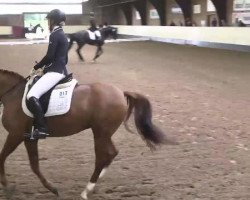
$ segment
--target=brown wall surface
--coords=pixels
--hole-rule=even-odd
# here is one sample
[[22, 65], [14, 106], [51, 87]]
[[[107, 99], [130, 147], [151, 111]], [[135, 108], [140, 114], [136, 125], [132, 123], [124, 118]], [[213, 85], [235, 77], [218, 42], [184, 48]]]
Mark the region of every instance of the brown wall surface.
[[118, 10], [117, 23], [115, 24], [123, 25], [127, 25], [127, 23], [125, 15], [123, 11], [121, 11], [123, 10], [119, 8]]
[[[112, 25], [116, 24], [119, 24], [120, 20], [122, 23], [121, 13], [120, 13], [121, 11], [119, 7], [120, 6], [112, 6], [110, 7], [104, 7], [102, 11], [102, 18], [99, 19], [100, 22], [98, 23], [102, 24], [106, 22], [111, 25], [114, 24]], [[124, 26], [126, 24], [125, 22]]]
[[87, 16], [79, 14], [80, 15], [68, 15], [66, 16], [67, 18], [66, 24], [69, 25], [81, 25], [85, 24], [89, 22], [89, 16]]
[[24, 22], [23, 15], [0, 15], [0, 26], [24, 26]]
[[[0, 15], [0, 26], [24, 26], [24, 19], [22, 14], [20, 15]], [[85, 16], [80, 14], [78, 15], [67, 15], [67, 20], [66, 24], [69, 25], [81, 25], [85, 23], [86, 21], [88, 24], [89, 18], [87, 21]]]

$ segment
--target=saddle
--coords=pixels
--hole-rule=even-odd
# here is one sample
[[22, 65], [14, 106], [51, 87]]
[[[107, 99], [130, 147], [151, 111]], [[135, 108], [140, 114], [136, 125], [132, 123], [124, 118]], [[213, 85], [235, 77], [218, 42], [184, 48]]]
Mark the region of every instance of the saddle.
[[[72, 74], [69, 74], [56, 85], [43, 95], [42, 95], [40, 99], [39, 99], [45, 115], [45, 117], [60, 115], [64, 114], [68, 112], [70, 108], [73, 91], [77, 83], [77, 80], [73, 78]], [[22, 107], [25, 114], [33, 118], [33, 114], [30, 112], [29, 107], [28, 101], [26, 97], [29, 91], [32, 87], [41, 77], [42, 76], [36, 76], [32, 79], [27, 82], [23, 96], [22, 103]]]

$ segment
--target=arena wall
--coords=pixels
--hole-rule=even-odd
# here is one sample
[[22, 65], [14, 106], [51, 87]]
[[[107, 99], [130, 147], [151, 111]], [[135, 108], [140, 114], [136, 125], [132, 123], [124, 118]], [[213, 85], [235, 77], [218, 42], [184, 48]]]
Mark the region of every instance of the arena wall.
[[[212, 46], [216, 48], [224, 47], [229, 48], [235, 48], [238, 50], [250, 50], [250, 28], [230, 27], [186, 27], [154, 26], [121, 26], [117, 25], [119, 35], [147, 37], [150, 39], [157, 41], [167, 42], [181, 44], [189, 44], [201, 46]], [[64, 29], [66, 33], [73, 33], [80, 30], [86, 30], [89, 26], [84, 25], [82, 26], [65, 26]]]
[[[0, 38], [7, 38], [5, 37], [14, 38], [20, 38], [24, 37], [23, 31], [24, 23], [24, 15], [22, 14], [18, 14], [20, 15], [0, 15]], [[85, 24], [85, 25], [89, 23], [89, 16], [86, 16], [81, 14], [77, 15], [75, 14], [73, 15], [67, 15], [67, 25], [73, 26], [77, 25], [79, 26]]]
[[[0, 15], [0, 26], [24, 26], [24, 18], [22, 14], [20, 15]], [[80, 15], [73, 14], [75, 15], [67, 15], [67, 24], [70, 25], [77, 25], [88, 24], [89, 22], [89, 17], [84, 17], [86, 16], [79, 14]]]
[[85, 30], [89, 28], [89, 27], [85, 25], [81, 26], [78, 25], [74, 26], [64, 26], [64, 29], [65, 33], [69, 33], [67, 34], [71, 33], [74, 33], [81, 30]]
[[134, 36], [140, 36], [147, 37], [152, 40], [173, 43], [182, 44], [186, 44], [211, 47], [245, 51], [250, 51], [250, 28], [228, 27], [178, 27], [172, 26], [174, 27], [166, 26], [117, 26], [119, 34], [123, 35]]
[[8, 35], [12, 35], [12, 27], [10, 26], [0, 26], [0, 35], [4, 36]]
[[0, 26], [24, 26], [24, 20], [23, 15], [0, 15]]
[[[244, 27], [245, 28], [235, 27], [189, 27], [167, 26], [125, 26], [117, 25], [119, 35], [124, 35], [132, 37], [134, 36], [141, 37], [146, 37], [151, 40], [158, 41], [173, 43], [182, 44], [187, 44], [201, 46], [205, 46], [217, 48], [222, 48], [239, 50], [244, 51], [250, 51], [250, 28]], [[64, 29], [66, 33], [73, 33], [80, 30], [85, 30], [89, 27], [85, 25], [65, 26]], [[12, 27], [8, 26], [0, 26], [0, 35], [4, 35], [11, 34]]]

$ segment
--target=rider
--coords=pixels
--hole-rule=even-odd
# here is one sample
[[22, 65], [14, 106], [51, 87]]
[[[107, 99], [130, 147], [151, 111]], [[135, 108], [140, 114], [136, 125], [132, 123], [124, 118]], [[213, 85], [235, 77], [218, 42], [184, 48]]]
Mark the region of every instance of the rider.
[[90, 22], [90, 26], [89, 30], [94, 33], [95, 33], [96, 38], [97, 40], [101, 40], [101, 36], [100, 32], [97, 27], [96, 25], [96, 21], [93, 19], [91, 19]]
[[68, 47], [68, 41], [66, 36], [62, 28], [63, 25], [65, 25], [66, 17], [64, 13], [57, 9], [53, 9], [55, 10], [50, 11], [47, 16], [49, 28], [50, 32], [51, 32], [49, 40], [49, 44], [48, 48], [47, 53], [41, 61], [35, 65], [33, 70], [36, 70], [45, 66], [44, 71], [43, 69], [44, 74], [34, 85], [28, 93], [27, 95], [28, 103], [30, 109], [34, 116], [35, 120], [35, 124], [33, 134], [38, 138], [45, 138], [49, 135], [48, 132], [48, 128], [44, 117], [44, 113], [40, 103], [39, 98], [54, 86], [67, 75], [66, 65], [68, 61], [68, 57], [67, 53]]

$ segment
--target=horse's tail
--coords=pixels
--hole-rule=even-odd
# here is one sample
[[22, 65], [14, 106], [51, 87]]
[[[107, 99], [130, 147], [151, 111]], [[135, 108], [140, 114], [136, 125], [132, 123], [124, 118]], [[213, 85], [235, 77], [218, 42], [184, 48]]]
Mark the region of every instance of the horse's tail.
[[127, 115], [125, 118], [124, 123], [125, 127], [127, 131], [132, 132], [127, 123], [131, 115], [133, 110], [134, 110], [134, 119], [137, 130], [137, 131], [141, 136], [143, 140], [145, 140], [146, 144], [153, 150], [153, 148], [154, 150], [156, 145], [165, 144], [177, 144], [176, 142], [169, 139], [168, 139], [162, 131], [152, 123], [152, 110], [151, 105], [148, 99], [144, 96], [137, 93], [129, 92], [124, 92], [124, 94], [127, 99], [128, 105], [129, 105]]

